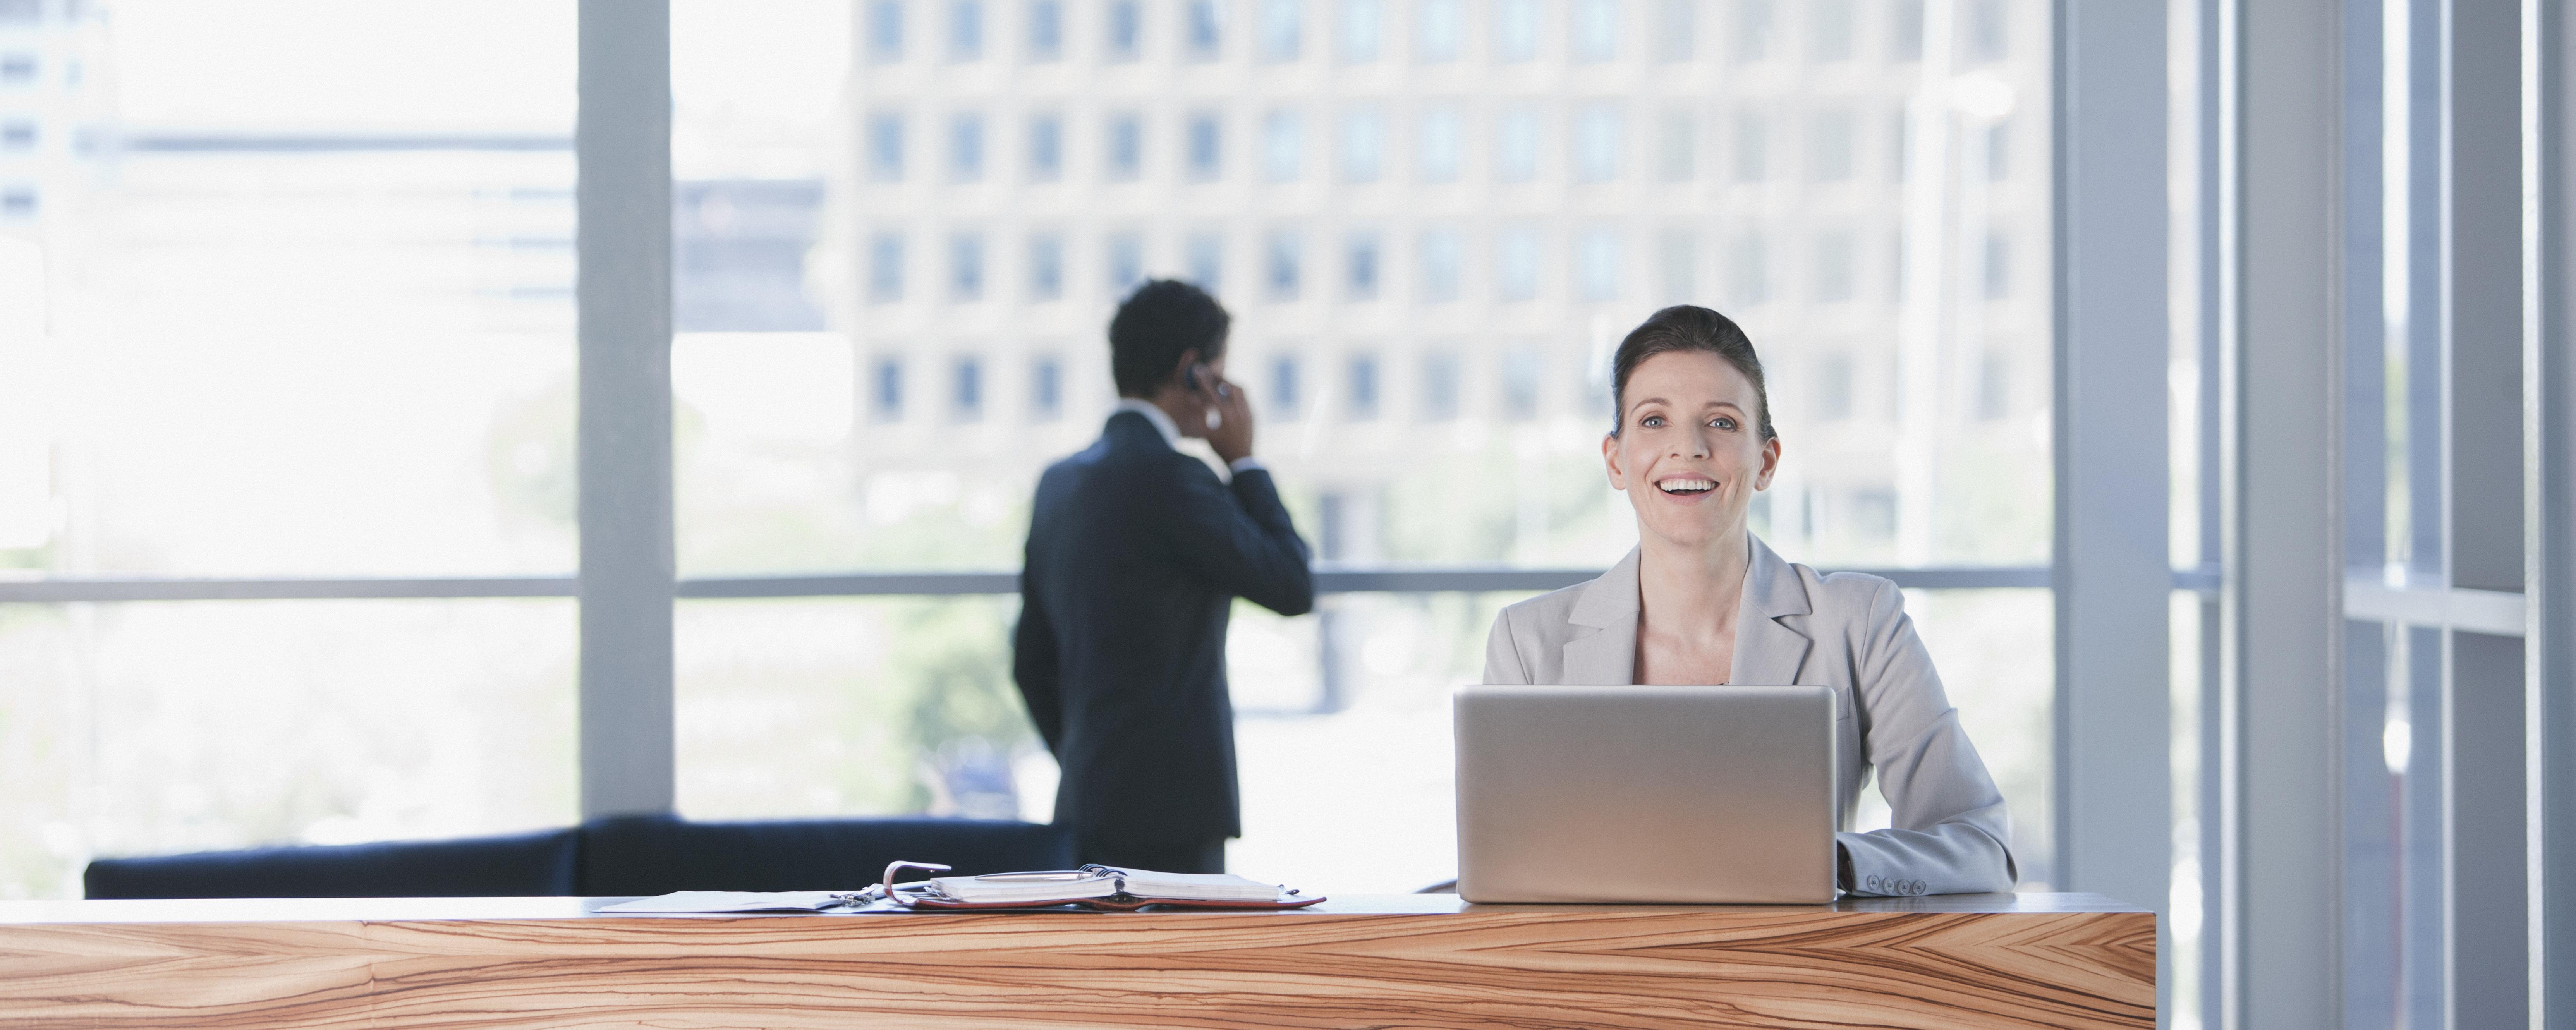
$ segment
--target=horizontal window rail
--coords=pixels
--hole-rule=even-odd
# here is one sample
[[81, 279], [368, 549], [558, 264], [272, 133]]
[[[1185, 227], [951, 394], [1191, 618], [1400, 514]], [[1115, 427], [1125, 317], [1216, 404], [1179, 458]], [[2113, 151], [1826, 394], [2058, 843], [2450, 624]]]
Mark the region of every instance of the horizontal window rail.
[[[578, 578], [567, 574], [487, 577], [345, 577], [331, 578], [55, 577], [0, 580], [0, 603], [58, 603], [228, 600], [560, 598], [578, 597]], [[953, 596], [1010, 594], [1018, 591], [1018, 573], [1010, 571], [903, 571], [687, 578], [677, 584], [678, 597], [695, 599], [874, 596]], [[1536, 592], [1563, 588], [1598, 576], [1598, 569], [1525, 569], [1484, 566], [1323, 566], [1315, 570], [1318, 593]], [[1909, 589], [2042, 589], [2050, 587], [2049, 568], [2002, 566], [1846, 569], [1881, 576]]]

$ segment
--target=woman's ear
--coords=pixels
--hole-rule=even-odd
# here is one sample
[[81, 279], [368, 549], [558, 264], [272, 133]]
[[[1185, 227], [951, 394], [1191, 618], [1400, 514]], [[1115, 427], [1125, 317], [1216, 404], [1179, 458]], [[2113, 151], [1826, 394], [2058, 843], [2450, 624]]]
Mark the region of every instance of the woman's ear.
[[1618, 450], [1618, 437], [1614, 434], [1605, 434], [1601, 443], [1609, 482], [1613, 489], [1625, 491], [1627, 488]]
[[1777, 436], [1765, 441], [1762, 448], [1762, 461], [1761, 468], [1756, 480], [1756, 491], [1767, 490], [1772, 481], [1778, 467], [1782, 452], [1782, 446]]

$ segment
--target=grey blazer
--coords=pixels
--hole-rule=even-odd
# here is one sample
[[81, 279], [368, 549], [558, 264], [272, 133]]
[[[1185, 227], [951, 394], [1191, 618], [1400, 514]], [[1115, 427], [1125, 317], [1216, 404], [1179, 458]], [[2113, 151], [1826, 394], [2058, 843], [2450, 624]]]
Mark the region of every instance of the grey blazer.
[[[1757, 538], [1752, 538], [1729, 682], [1750, 685], [1824, 685], [1836, 694], [1838, 840], [1852, 866], [1851, 890], [1860, 894], [1910, 895], [2011, 890], [2017, 877], [2005, 803], [1972, 746], [1891, 581], [1854, 572], [1823, 575], [1806, 566], [1787, 563]], [[1504, 608], [1489, 635], [1484, 681], [1489, 684], [1605, 685], [1633, 683], [1640, 610], [1639, 553], [1634, 550], [1601, 577]], [[1873, 768], [1892, 813], [1892, 829], [1848, 833], [1859, 792]]]

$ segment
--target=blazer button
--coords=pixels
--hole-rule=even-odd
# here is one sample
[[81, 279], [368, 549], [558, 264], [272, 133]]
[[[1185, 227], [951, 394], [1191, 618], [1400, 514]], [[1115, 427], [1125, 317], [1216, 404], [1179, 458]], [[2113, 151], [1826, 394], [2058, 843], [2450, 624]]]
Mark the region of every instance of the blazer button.
[[1928, 887], [1925, 881], [1915, 880], [1910, 883], [1910, 893], [1914, 895], [1922, 895], [1927, 893]]

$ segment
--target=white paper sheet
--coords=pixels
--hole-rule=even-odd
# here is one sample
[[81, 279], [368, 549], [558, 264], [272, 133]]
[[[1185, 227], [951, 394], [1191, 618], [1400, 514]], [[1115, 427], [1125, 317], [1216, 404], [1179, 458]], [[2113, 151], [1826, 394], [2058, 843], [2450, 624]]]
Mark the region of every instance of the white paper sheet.
[[613, 913], [729, 913], [819, 911], [835, 906], [840, 895], [825, 891], [776, 892], [680, 891], [603, 907], [597, 911]]

